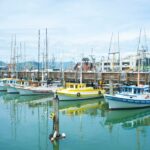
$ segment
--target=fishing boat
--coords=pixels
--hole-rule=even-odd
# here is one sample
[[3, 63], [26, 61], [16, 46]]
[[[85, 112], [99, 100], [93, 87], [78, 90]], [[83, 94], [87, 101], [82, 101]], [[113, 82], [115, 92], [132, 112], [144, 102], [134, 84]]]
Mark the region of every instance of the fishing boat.
[[114, 94], [104, 94], [105, 99], [109, 104], [109, 109], [129, 109], [136, 108], [149, 107], [150, 105], [150, 89], [148, 85], [141, 86], [137, 86], [131, 85], [133, 86], [122, 86], [118, 92]]
[[114, 94], [113, 93], [111, 89], [112, 89], [112, 83], [110, 86], [110, 94], [106, 94], [104, 95], [106, 100], [107, 100], [109, 104], [109, 108], [112, 109], [127, 109], [138, 108], [149, 107], [150, 105], [150, 85], [141, 85], [140, 83], [140, 79], [141, 63], [139, 62], [143, 61], [143, 54], [146, 54], [147, 50], [147, 49], [144, 48], [142, 44], [142, 49], [140, 49], [141, 34], [141, 30], [140, 32], [139, 41], [138, 45], [137, 54], [137, 87], [136, 85], [130, 86], [121, 86], [121, 90]]
[[66, 84], [65, 88], [60, 88], [56, 90], [56, 94], [57, 94], [60, 101], [64, 101], [79, 100], [86, 100], [98, 98], [102, 98], [104, 93], [105, 93], [105, 90], [104, 90], [100, 88], [87, 87], [85, 83], [66, 83]]

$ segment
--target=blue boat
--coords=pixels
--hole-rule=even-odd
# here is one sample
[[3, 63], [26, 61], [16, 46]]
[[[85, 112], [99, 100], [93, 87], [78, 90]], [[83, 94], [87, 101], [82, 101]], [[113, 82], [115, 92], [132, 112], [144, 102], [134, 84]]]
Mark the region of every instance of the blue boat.
[[105, 99], [109, 104], [109, 109], [127, 109], [138, 108], [149, 107], [150, 105], [150, 89], [148, 85], [143, 85], [145, 86], [122, 86], [118, 92], [114, 94], [104, 94]]

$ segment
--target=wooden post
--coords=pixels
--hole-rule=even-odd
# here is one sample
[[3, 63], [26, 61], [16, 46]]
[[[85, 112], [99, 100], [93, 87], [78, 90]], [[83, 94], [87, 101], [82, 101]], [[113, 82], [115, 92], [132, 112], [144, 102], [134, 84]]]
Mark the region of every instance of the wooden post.
[[54, 113], [52, 115], [51, 113], [51, 118], [53, 118], [53, 131], [52, 135], [51, 133], [49, 137], [52, 143], [53, 141], [55, 145], [56, 143], [56, 149], [59, 148], [59, 144], [58, 146], [56, 141], [58, 141], [58, 140], [66, 137], [65, 133], [60, 134], [59, 131], [59, 100], [58, 95], [56, 95], [53, 100]]
[[56, 131], [57, 132], [56, 137], [60, 136], [59, 133], [59, 99], [57, 94], [56, 96], [53, 100], [54, 113], [53, 126], [53, 131], [55, 132]]
[[59, 150], [59, 141], [56, 141], [53, 145], [53, 150]]
[[113, 83], [112, 78], [110, 78], [109, 83], [110, 94], [113, 95]]

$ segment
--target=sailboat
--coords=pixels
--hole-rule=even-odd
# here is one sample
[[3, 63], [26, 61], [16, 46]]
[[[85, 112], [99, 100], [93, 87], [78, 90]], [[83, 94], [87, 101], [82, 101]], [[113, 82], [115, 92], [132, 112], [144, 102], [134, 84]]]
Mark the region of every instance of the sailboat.
[[65, 88], [60, 88], [56, 90], [56, 93], [60, 101], [69, 101], [86, 100], [100, 98], [102, 98], [104, 93], [105, 93], [105, 89], [104, 91], [102, 88], [86, 87], [88, 86], [84, 83], [82, 83], [82, 62], [81, 60], [80, 71], [80, 83], [71, 83], [69, 82], [65, 84]]
[[[19, 94], [23, 96], [28, 95], [44, 95], [48, 94], [49, 95], [54, 93], [58, 87], [59, 85], [60, 87], [60, 82], [56, 82], [58, 81], [51, 83], [53, 84], [47, 84], [49, 83], [45, 80], [44, 79], [44, 70], [43, 68], [42, 71], [42, 80], [40, 82], [36, 81], [37, 83], [36, 85], [34, 84], [29, 85], [20, 87], [17, 87], [17, 89], [19, 92]], [[39, 33], [38, 49], [38, 80], [39, 78], [39, 59], [40, 57], [39, 58], [40, 53], [39, 55], [40, 51], [40, 29], [39, 31], [38, 35]], [[44, 69], [44, 53], [43, 55], [43, 67]], [[47, 41], [47, 28], [46, 30], [46, 43]], [[47, 63], [46, 61], [47, 68], [46, 68], [47, 70], [45, 71], [48, 71], [48, 62]], [[47, 58], [48, 56], [47, 55], [49, 54], [46, 54]], [[48, 57], [47, 59], [47, 61], [48, 61]], [[46, 50], [47, 52], [47, 47]]]

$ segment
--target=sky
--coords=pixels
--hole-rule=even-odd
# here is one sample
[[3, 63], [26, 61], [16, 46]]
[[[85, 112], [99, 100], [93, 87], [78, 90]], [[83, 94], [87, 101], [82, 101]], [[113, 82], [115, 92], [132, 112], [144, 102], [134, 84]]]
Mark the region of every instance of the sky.
[[[121, 55], [127, 54], [136, 53], [137, 49], [140, 29], [142, 29], [143, 40], [146, 32], [146, 40], [148, 47], [150, 44], [150, 0], [125, 0], [127, 1], [119, 0], [0, 0], [0, 59], [6, 62], [10, 62], [11, 48], [11, 40], [16, 33], [17, 48], [19, 49], [20, 42], [22, 46], [18, 53], [22, 53], [24, 57], [20, 57], [20, 61], [27, 60], [37, 60], [38, 52], [38, 30], [41, 29], [41, 55], [45, 48], [45, 29], [48, 28], [48, 41], [49, 59], [55, 56], [57, 60], [67, 61], [69, 60], [78, 61], [82, 56], [87, 57], [90, 55], [94, 55], [98, 61], [103, 56], [107, 57], [107, 55], [110, 45], [111, 34], [113, 33], [111, 48], [112, 51], [116, 51], [118, 40], [118, 32], [119, 34], [119, 44]], [[25, 42], [25, 50], [22, 48]]]

